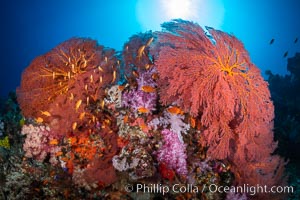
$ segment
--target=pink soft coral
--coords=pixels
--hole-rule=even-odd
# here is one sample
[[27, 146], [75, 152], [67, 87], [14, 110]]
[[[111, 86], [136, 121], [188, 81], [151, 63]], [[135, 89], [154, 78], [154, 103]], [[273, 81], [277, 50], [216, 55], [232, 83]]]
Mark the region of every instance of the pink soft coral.
[[[26, 136], [25, 142], [23, 145], [23, 149], [25, 152], [25, 156], [29, 158], [34, 158], [39, 161], [43, 162], [48, 154], [50, 155], [50, 163], [54, 165], [58, 163], [58, 161], [55, 154], [60, 151], [62, 151], [60, 147], [54, 144], [55, 142], [56, 144], [57, 139], [53, 137], [53, 134], [51, 134], [50, 128], [46, 126], [40, 125], [42, 126], [34, 126], [32, 124], [28, 125], [24, 125], [21, 133]], [[52, 143], [50, 142], [53, 141]]]
[[166, 129], [162, 131], [164, 145], [158, 150], [157, 154], [157, 158], [159, 162], [164, 163], [166, 164], [168, 168], [175, 170], [178, 174], [183, 175], [187, 175], [188, 171], [187, 170], [187, 165], [186, 161], [187, 157], [186, 152], [186, 145], [181, 142], [178, 137], [177, 134], [167, 129]]

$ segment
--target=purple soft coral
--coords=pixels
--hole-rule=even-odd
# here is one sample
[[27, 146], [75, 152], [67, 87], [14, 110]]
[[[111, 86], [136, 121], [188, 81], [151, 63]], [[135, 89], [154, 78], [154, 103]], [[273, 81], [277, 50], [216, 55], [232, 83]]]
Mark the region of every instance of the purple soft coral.
[[133, 109], [134, 111], [138, 111], [139, 108], [145, 108], [150, 111], [151, 111], [155, 110], [156, 100], [156, 96], [158, 96], [154, 93], [148, 93], [138, 90], [132, 90], [134, 91], [130, 91], [123, 94], [122, 98], [122, 102], [123, 106], [129, 107]]
[[167, 129], [166, 129], [162, 131], [163, 139], [164, 143], [162, 147], [158, 150], [157, 154], [157, 158], [159, 162], [164, 162], [170, 169], [174, 169], [178, 174], [183, 175], [187, 175], [188, 171], [187, 170], [187, 165], [186, 161], [187, 157], [185, 150], [186, 150], [186, 145], [181, 142], [178, 138], [177, 134]]
[[155, 88], [156, 84], [152, 78], [152, 74], [156, 71], [155, 70], [154, 68], [150, 70], [139, 74], [141, 75], [137, 79], [138, 86], [137, 90], [131, 90], [122, 94], [122, 105], [126, 107], [132, 108], [135, 112], [142, 108], [143, 108], [150, 112], [155, 110], [157, 96], [157, 92], [149, 92], [143, 91], [143, 87], [145, 86]]
[[140, 73], [140, 75], [137, 79], [138, 86], [138, 90], [142, 90], [143, 85], [144, 86], [148, 86], [155, 87], [157, 86], [157, 84], [153, 79], [152, 77], [154, 73], [157, 73], [156, 69], [154, 67], [149, 70], [145, 72]]

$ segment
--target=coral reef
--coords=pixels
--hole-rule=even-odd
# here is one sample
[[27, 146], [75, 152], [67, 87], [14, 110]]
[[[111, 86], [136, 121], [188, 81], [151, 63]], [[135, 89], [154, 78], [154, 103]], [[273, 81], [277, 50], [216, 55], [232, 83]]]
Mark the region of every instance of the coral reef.
[[[122, 52], [116, 52], [112, 49], [99, 45], [93, 39], [73, 38], [60, 44], [49, 52], [35, 59], [23, 72], [21, 84], [17, 91], [17, 98], [22, 110], [23, 118], [16, 103], [16, 97], [12, 95], [6, 114], [0, 113], [0, 145], [7, 148], [0, 147], [0, 186], [0, 198], [7, 199], [178, 199], [245, 199], [249, 197], [255, 199], [274, 199], [279, 196], [258, 195], [253, 197], [248, 194], [212, 192], [206, 187], [212, 185], [223, 187], [237, 186], [245, 183], [251, 185], [282, 185], [284, 181], [284, 161], [273, 153], [277, 145], [273, 140], [273, 126], [274, 110], [267, 84], [262, 78], [258, 69], [251, 61], [241, 42], [232, 35], [210, 28], [207, 33], [197, 24], [181, 20], [175, 20], [162, 25], [164, 31], [134, 34], [124, 45]], [[170, 191], [164, 194], [157, 192], [138, 192], [139, 185], [144, 185], [150, 188], [154, 185], [171, 188], [175, 184], [179, 187], [189, 186], [198, 192], [186, 191], [180, 192]]]

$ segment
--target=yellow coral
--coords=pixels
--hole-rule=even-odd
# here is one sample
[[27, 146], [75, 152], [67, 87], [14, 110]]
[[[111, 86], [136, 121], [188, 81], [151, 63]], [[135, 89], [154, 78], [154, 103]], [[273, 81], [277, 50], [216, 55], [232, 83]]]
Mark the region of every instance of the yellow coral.
[[8, 149], [10, 148], [10, 145], [8, 136], [7, 136], [2, 139], [0, 139], [0, 147], [2, 147]]

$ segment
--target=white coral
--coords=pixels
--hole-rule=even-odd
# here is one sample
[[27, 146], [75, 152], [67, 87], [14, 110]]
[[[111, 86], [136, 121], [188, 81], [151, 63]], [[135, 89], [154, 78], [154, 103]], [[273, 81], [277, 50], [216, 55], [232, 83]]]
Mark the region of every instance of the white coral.
[[172, 114], [166, 111], [164, 111], [163, 116], [158, 118], [154, 118], [154, 119], [150, 121], [148, 125], [154, 129], [155, 130], [157, 130], [159, 126], [163, 127], [163, 129], [167, 129], [169, 125], [171, 131], [177, 134], [179, 140], [183, 143], [182, 133], [187, 134], [189, 129], [190, 129], [190, 125], [183, 122], [184, 118], [184, 115], [176, 114]]
[[121, 98], [122, 100], [122, 92], [119, 88], [119, 85], [115, 85], [113, 86], [109, 89], [108, 89], [107, 93], [107, 97], [104, 99], [105, 103], [112, 104], [114, 104], [116, 108], [120, 108], [122, 105]]

